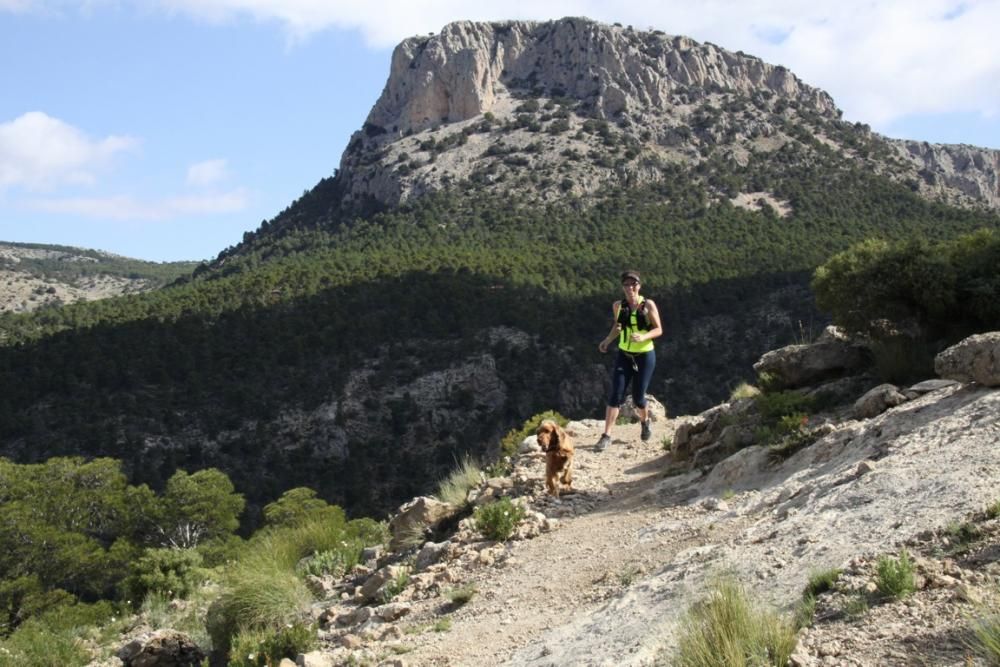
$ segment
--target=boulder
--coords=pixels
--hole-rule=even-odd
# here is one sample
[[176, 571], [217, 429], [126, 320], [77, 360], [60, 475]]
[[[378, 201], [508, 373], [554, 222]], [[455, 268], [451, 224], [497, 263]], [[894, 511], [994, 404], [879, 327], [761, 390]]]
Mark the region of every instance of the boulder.
[[918, 383], [908, 387], [907, 391], [917, 394], [926, 394], [941, 389], [958, 385], [959, 383], [954, 380], [942, 379], [930, 379]]
[[460, 508], [448, 503], [442, 502], [430, 497], [422, 496], [416, 498], [401, 506], [397, 513], [390, 522], [389, 526], [392, 536], [389, 547], [393, 550], [398, 550], [411, 546], [415, 540], [419, 543], [422, 536], [444, 521], [453, 517], [459, 512]]
[[1000, 386], [1000, 331], [974, 335], [943, 351], [935, 359], [935, 372], [942, 378], [954, 380], [965, 383], [972, 382], [989, 387]]
[[417, 554], [414, 566], [415, 571], [419, 572], [440, 561], [448, 549], [449, 543], [445, 542], [436, 543], [432, 542], [426, 542]]
[[298, 655], [296, 661], [297, 667], [335, 667], [335, 661], [333, 657], [325, 654], [321, 650], [316, 650], [308, 653]]
[[117, 654], [126, 667], [199, 667], [207, 656], [191, 638], [184, 634], [171, 629], [157, 631], [141, 639], [134, 640], [120, 649]]
[[817, 405], [830, 407], [852, 405], [858, 397], [879, 384], [877, 379], [869, 375], [852, 375], [827, 382], [802, 390], [805, 396], [813, 399]]
[[363, 600], [368, 601], [374, 600], [386, 586], [401, 576], [408, 574], [409, 570], [406, 566], [388, 565], [375, 572], [362, 586], [360, 591], [360, 595]]
[[767, 374], [775, 388], [794, 388], [808, 386], [815, 383], [850, 374], [864, 368], [868, 359], [867, 350], [861, 345], [850, 341], [838, 328], [830, 326], [826, 328], [815, 343], [791, 345], [766, 353], [752, 367], [760, 375]]
[[882, 384], [870, 390], [857, 400], [854, 405], [854, 411], [857, 418], [862, 419], [872, 418], [884, 412], [890, 408], [902, 404], [908, 400], [906, 396], [902, 394], [896, 386], [891, 384]]
[[[647, 412], [649, 417], [652, 422], [662, 422], [668, 420], [666, 407], [654, 397], [647, 394]], [[639, 417], [630, 394], [620, 408], [619, 418], [622, 418], [634, 421], [638, 421]]]
[[411, 605], [404, 603], [390, 603], [374, 609], [375, 614], [384, 621], [389, 622], [395, 621], [404, 616], [409, 614], [412, 610]]
[[755, 418], [748, 414], [756, 408], [753, 399], [743, 399], [731, 402], [720, 404], [692, 418], [685, 418], [675, 431], [671, 447], [671, 451], [674, 461], [697, 461], [697, 465], [709, 465], [732, 453], [741, 447], [752, 444]]
[[526, 437], [519, 446], [518, 451], [519, 454], [524, 454], [526, 453], [540, 451], [540, 447], [537, 440], [537, 435], [533, 434]]

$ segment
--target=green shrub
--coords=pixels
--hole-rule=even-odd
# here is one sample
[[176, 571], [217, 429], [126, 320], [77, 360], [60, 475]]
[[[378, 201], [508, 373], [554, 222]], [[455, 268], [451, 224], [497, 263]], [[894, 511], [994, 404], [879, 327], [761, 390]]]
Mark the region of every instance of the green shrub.
[[795, 414], [799, 415], [811, 413], [814, 403], [814, 399], [792, 390], [768, 392], [760, 394], [754, 398], [757, 409], [764, 423], [772, 425], [777, 423], [783, 417]]
[[0, 643], [0, 665], [7, 667], [73, 667], [86, 665], [91, 661], [90, 654], [72, 631], [51, 629], [45, 624], [32, 619], [24, 623], [8, 638]]
[[126, 589], [132, 600], [140, 601], [150, 594], [163, 594], [180, 598], [187, 597], [191, 590], [204, 579], [200, 567], [203, 561], [201, 554], [193, 549], [155, 548], [146, 550], [134, 564], [131, 572], [125, 582]]
[[834, 589], [836, 583], [842, 572], [839, 568], [832, 568], [831, 569], [812, 573], [804, 590], [803, 596], [817, 596], [823, 593]]
[[513, 460], [511, 456], [503, 456], [485, 467], [483, 471], [487, 478], [494, 477], [502, 477], [509, 476], [513, 469]]
[[401, 593], [409, 583], [410, 579], [410, 575], [408, 571], [403, 571], [398, 574], [382, 588], [379, 594], [380, 603], [385, 604], [389, 602]]
[[535, 415], [526, 421], [520, 429], [513, 429], [506, 434], [501, 441], [501, 451], [502, 455], [513, 456], [517, 453], [518, 448], [525, 438], [536, 433], [538, 427], [543, 421], [548, 420], [553, 421], [564, 427], [570, 420], [555, 411], [547, 411]]
[[470, 601], [478, 591], [474, 584], [466, 584], [448, 590], [445, 594], [451, 603], [456, 607], [462, 606]]
[[525, 515], [525, 510], [522, 506], [514, 504], [509, 498], [504, 497], [497, 501], [477, 508], [473, 516], [476, 528], [489, 539], [503, 542], [509, 539], [517, 526]]
[[227, 590], [210, 606], [206, 619], [206, 627], [215, 648], [227, 652], [234, 636], [239, 630], [261, 630], [280, 627], [298, 622], [307, 613], [313, 597], [301, 580], [289, 569], [262, 558], [239, 562], [230, 573]]
[[307, 653], [318, 645], [316, 630], [314, 626], [298, 622], [277, 628], [245, 629], [238, 631], [233, 639], [228, 663], [229, 667], [271, 667], [280, 663], [283, 658], [293, 660], [301, 653]]
[[464, 457], [456, 469], [451, 472], [439, 485], [436, 495], [439, 500], [457, 506], [466, 506], [469, 491], [477, 487], [482, 480], [482, 472], [478, 464], [469, 457]]
[[951, 543], [951, 547], [950, 551], [954, 553], [967, 547], [981, 538], [983, 534], [981, 529], [974, 523], [968, 521], [964, 522], [952, 522], [945, 529]]
[[300, 561], [296, 568], [297, 572], [302, 575], [309, 575], [318, 576], [331, 575], [335, 577], [343, 576], [355, 563], [356, 559], [349, 554], [339, 550], [328, 550], [315, 553], [311, 556]]
[[728, 578], [715, 582], [706, 599], [693, 605], [682, 618], [677, 653], [672, 664], [682, 667], [734, 667], [767, 666], [784, 667], [796, 645], [795, 628], [792, 623], [770, 611], [756, 608], [751, 604], [745, 591], [739, 584]]
[[995, 519], [1000, 517], [1000, 500], [993, 503], [986, 508], [985, 513], [985, 517], [988, 519]]
[[879, 557], [876, 568], [876, 587], [882, 595], [892, 598], [901, 598], [913, 592], [915, 588], [914, 566], [906, 550], [902, 548], [898, 559], [887, 556]]
[[742, 382], [738, 385], [732, 391], [729, 398], [730, 402], [748, 398], [753, 398], [761, 394], [760, 389], [746, 382]]
[[850, 329], [866, 331], [877, 336], [887, 328], [878, 321], [889, 321], [889, 329], [914, 321], [930, 341], [942, 337], [955, 340], [974, 332], [991, 330], [1000, 325], [1000, 280], [995, 268], [1000, 260], [1000, 234], [986, 229], [934, 244], [921, 240], [891, 242], [869, 239], [835, 255], [816, 270], [812, 284], [820, 308], [833, 314], [834, 320]]

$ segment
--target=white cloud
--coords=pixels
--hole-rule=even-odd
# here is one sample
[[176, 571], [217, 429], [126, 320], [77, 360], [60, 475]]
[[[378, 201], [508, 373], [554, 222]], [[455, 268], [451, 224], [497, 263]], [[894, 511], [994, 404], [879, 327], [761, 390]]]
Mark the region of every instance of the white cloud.
[[91, 198], [37, 199], [25, 203], [30, 208], [51, 213], [75, 215], [102, 220], [135, 221], [156, 221], [167, 220], [180, 216], [203, 216], [235, 213], [246, 209], [249, 203], [249, 193], [242, 188], [230, 192], [191, 196], [178, 196], [155, 201], [145, 201], [129, 196], [95, 197]]
[[228, 176], [228, 171], [227, 160], [223, 159], [213, 159], [197, 163], [190, 166], [187, 171], [187, 184], [197, 187], [205, 187], [213, 185], [225, 180]]
[[75, 127], [39, 111], [33, 111], [22, 115], [12, 121], [0, 124], [0, 190], [13, 186], [20, 186], [33, 190], [47, 189], [60, 184], [90, 184], [96, 181], [95, 172], [105, 165], [115, 154], [135, 148], [139, 142], [130, 137], [112, 136], [97, 140], [92, 139]]
[[375, 3], [359, 0], [160, 0], [160, 6], [204, 20], [221, 21], [244, 17], [281, 23], [293, 38], [300, 39], [329, 28], [357, 29], [373, 47], [385, 48], [410, 35], [434, 32], [453, 20], [552, 19], [567, 16], [587, 16], [601, 21], [634, 24], [637, 29], [655, 28], [757, 55], [772, 63], [786, 65], [806, 82], [828, 91], [850, 119], [882, 126], [901, 116], [918, 113], [978, 112], [988, 116], [1000, 110], [1000, 41], [994, 36], [1000, 21], [1000, 2], [993, 0], [829, 0], [805, 4], [799, 0], [762, 0], [740, 3], [723, 0], [708, 0], [694, 4], [688, 0], [543, 0], [470, 3], [466, 0], [441, 0], [431, 3], [391, 0]]
[[[554, 19], [566, 16], [586, 16], [597, 20], [634, 25], [638, 29], [654, 28], [760, 56], [769, 62], [785, 65], [806, 82], [829, 92], [850, 120], [859, 120], [880, 127], [909, 114], [969, 112], [990, 116], [1000, 111], [1000, 41], [995, 34], [1000, 21], [1000, 0], [819, 0], [809, 3], [798, 0], [753, 0], [739, 3], [732, 0], [562, 0], [508, 0], [471, 3], [466, 0], [434, 0], [430, 3], [404, 0], [156, 0], [161, 10], [215, 23], [245, 19], [280, 24], [293, 41], [310, 38], [327, 29], [358, 30], [372, 48], [389, 48], [405, 37], [437, 31], [454, 20]], [[66, 9], [74, 0], [0, 0], [0, 8]], [[75, 0], [84, 11], [93, 11], [103, 0]], [[133, 4], [145, 12], [150, 5], [133, 0]]]

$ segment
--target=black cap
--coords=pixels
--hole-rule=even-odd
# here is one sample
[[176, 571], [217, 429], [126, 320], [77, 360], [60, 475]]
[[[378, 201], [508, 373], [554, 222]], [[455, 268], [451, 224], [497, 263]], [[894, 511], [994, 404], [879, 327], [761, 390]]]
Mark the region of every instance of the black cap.
[[640, 275], [637, 271], [631, 270], [625, 270], [621, 275], [621, 281], [623, 282], [628, 279], [634, 279], [637, 283], [641, 283]]

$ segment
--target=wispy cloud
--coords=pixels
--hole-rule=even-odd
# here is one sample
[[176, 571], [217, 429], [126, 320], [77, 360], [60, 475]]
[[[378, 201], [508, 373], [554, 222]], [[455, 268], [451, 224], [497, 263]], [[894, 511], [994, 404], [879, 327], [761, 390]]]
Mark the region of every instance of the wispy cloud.
[[228, 178], [228, 169], [227, 160], [223, 159], [213, 159], [197, 163], [188, 167], [186, 180], [188, 184], [197, 187], [206, 187], [220, 183]]
[[85, 198], [56, 198], [31, 200], [25, 203], [30, 208], [46, 212], [80, 216], [101, 220], [132, 221], [164, 221], [180, 216], [196, 216], [219, 215], [239, 212], [247, 208], [250, 195], [243, 188], [228, 192], [193, 196], [177, 196], [154, 201], [146, 201], [129, 196], [120, 196]]
[[135, 148], [138, 144], [136, 139], [124, 136], [110, 136], [103, 139], [93, 139], [73, 126], [39, 111], [26, 113], [11, 121], [0, 124], [0, 189], [17, 185], [32, 190], [43, 190], [62, 184], [90, 184], [96, 180], [96, 172], [117, 154]]

